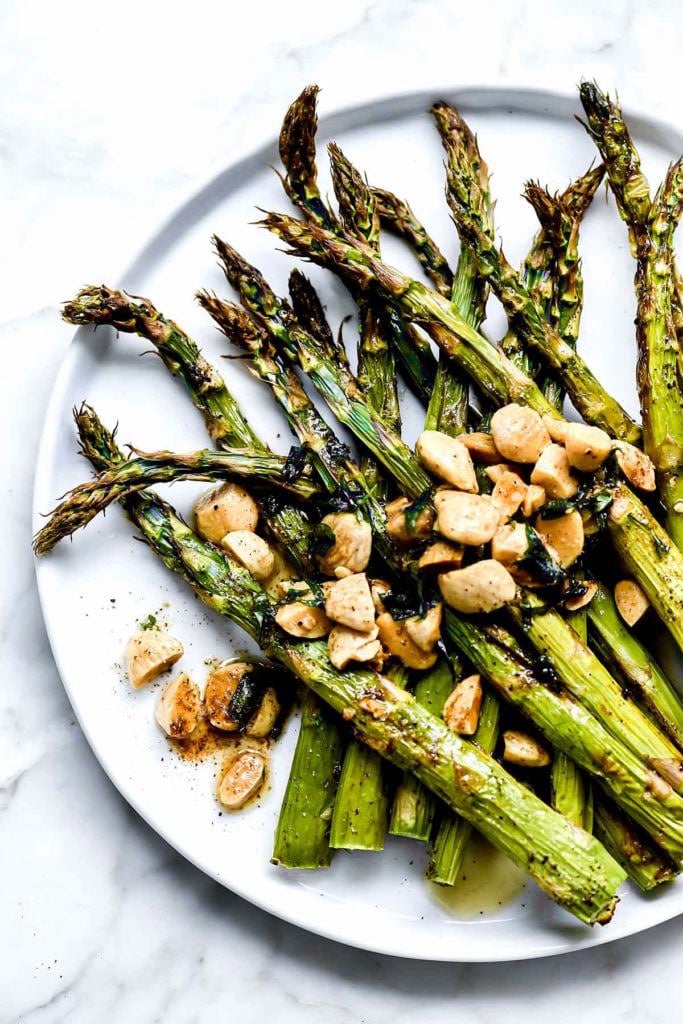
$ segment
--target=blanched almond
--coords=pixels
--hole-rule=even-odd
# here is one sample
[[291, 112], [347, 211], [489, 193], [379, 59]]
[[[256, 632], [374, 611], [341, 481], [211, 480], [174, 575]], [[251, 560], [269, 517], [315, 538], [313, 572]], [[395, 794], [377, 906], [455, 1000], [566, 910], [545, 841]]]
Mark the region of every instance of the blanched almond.
[[584, 472], [594, 472], [602, 465], [610, 453], [612, 444], [610, 436], [602, 429], [585, 424], [572, 422], [567, 424], [564, 440], [564, 445], [570, 464], [575, 468]]
[[363, 574], [355, 574], [344, 579], [334, 582], [326, 589], [325, 598], [325, 610], [330, 619], [337, 623], [348, 626], [352, 629], [367, 633], [373, 629], [375, 622], [375, 608], [367, 577]]
[[265, 580], [273, 573], [275, 566], [275, 561], [273, 552], [265, 540], [251, 531], [238, 530], [226, 534], [220, 541], [220, 546], [231, 555], [258, 580]]
[[503, 457], [514, 462], [529, 463], [535, 462], [543, 449], [550, 441], [549, 433], [540, 415], [529, 407], [511, 403], [497, 410], [491, 418], [491, 431], [495, 445]]
[[615, 586], [614, 591], [615, 602], [621, 616], [629, 626], [635, 625], [642, 617], [649, 608], [649, 601], [646, 595], [635, 581], [630, 579], [620, 580]]
[[188, 738], [194, 731], [199, 721], [201, 706], [201, 699], [199, 690], [186, 673], [181, 673], [178, 677], [167, 684], [162, 691], [156, 710], [156, 720], [165, 733], [171, 738], [180, 739]]
[[443, 709], [443, 719], [450, 730], [461, 735], [471, 736], [476, 732], [483, 698], [483, 690], [480, 675], [475, 674], [465, 678], [458, 683], [446, 700]]
[[415, 448], [418, 457], [425, 468], [445, 482], [462, 491], [477, 493], [479, 489], [473, 464], [469, 451], [460, 439], [452, 437], [440, 431], [426, 430], [418, 437]]
[[514, 579], [501, 563], [492, 559], [477, 562], [469, 566], [440, 575], [438, 579], [440, 589], [446, 603], [457, 610], [466, 613], [485, 613], [493, 611], [513, 601], [516, 594], [516, 587]]
[[263, 753], [256, 750], [244, 749], [229, 758], [226, 763], [225, 770], [220, 779], [217, 791], [218, 799], [225, 808], [232, 811], [239, 809], [262, 788], [265, 779], [266, 759]]
[[501, 455], [495, 445], [492, 434], [483, 432], [471, 432], [460, 435], [460, 440], [469, 451], [473, 459], [479, 463], [488, 464], [498, 463], [502, 461]]
[[575, 495], [578, 490], [578, 480], [572, 475], [569, 460], [565, 450], [560, 444], [552, 443], [547, 445], [540, 455], [531, 473], [530, 479], [531, 483], [543, 487], [548, 497], [566, 499]]
[[204, 694], [204, 705], [208, 720], [215, 728], [228, 732], [234, 732], [238, 730], [238, 723], [229, 716], [228, 709], [232, 698], [241, 679], [253, 669], [253, 665], [246, 662], [232, 662], [221, 664], [212, 670], [207, 679]]
[[154, 679], [177, 662], [184, 652], [183, 645], [175, 638], [159, 629], [142, 630], [131, 637], [127, 645], [126, 656], [128, 677], [131, 684], [136, 689]]
[[273, 569], [269, 575], [262, 581], [262, 586], [271, 597], [278, 602], [287, 592], [296, 578], [296, 571], [287, 561], [277, 549], [271, 549], [273, 553], [274, 559]]
[[514, 472], [514, 468], [511, 464], [505, 463], [498, 463], [488, 466], [485, 470], [486, 476], [495, 484], [505, 472]]
[[246, 726], [244, 731], [246, 735], [256, 738], [264, 738], [270, 735], [280, 713], [280, 705], [275, 688], [267, 687], [264, 693], [259, 707]]
[[320, 638], [328, 634], [332, 627], [332, 623], [322, 607], [314, 606], [304, 602], [294, 601], [278, 608], [275, 617], [276, 622], [284, 631], [293, 636], [310, 639]]
[[418, 568], [422, 570], [432, 570], [441, 572], [460, 567], [463, 559], [464, 549], [461, 545], [457, 545], [444, 541], [437, 541], [425, 549], [418, 562]]
[[195, 524], [198, 533], [206, 540], [218, 544], [227, 533], [237, 530], [255, 531], [259, 516], [258, 506], [252, 496], [242, 487], [235, 483], [229, 482], [209, 492], [201, 497], [195, 506]]
[[544, 505], [546, 501], [546, 493], [543, 487], [536, 484], [530, 484], [527, 488], [522, 507], [524, 517], [530, 517]]
[[491, 542], [491, 555], [493, 559], [507, 565], [511, 565], [523, 558], [528, 552], [527, 528], [523, 523], [505, 524], [498, 528]]
[[535, 528], [543, 541], [556, 555], [560, 565], [565, 568], [571, 565], [579, 556], [583, 550], [584, 544], [584, 533], [582, 517], [578, 511], [574, 510], [554, 518], [544, 519], [542, 514], [536, 517]]
[[526, 483], [516, 472], [506, 471], [501, 474], [496, 482], [491, 495], [491, 500], [498, 510], [502, 521], [509, 519], [517, 512], [522, 505], [528, 488]]
[[407, 633], [414, 643], [424, 651], [431, 652], [440, 637], [443, 607], [441, 603], [436, 603], [422, 616], [413, 616], [405, 619], [404, 622]]
[[383, 646], [390, 654], [398, 658], [406, 667], [418, 670], [422, 670], [432, 667], [438, 658], [436, 652], [427, 652], [414, 642], [406, 629], [405, 621], [395, 620], [388, 612], [384, 612], [377, 618], [377, 626], [379, 630], [379, 636]]
[[548, 765], [551, 759], [549, 754], [533, 736], [513, 730], [508, 730], [503, 733], [504, 746], [503, 759], [511, 763], [526, 767], [543, 767]]
[[616, 453], [616, 459], [621, 472], [634, 487], [649, 492], [655, 490], [656, 484], [654, 464], [648, 455], [629, 443], [621, 441], [613, 441], [613, 447]]
[[378, 636], [378, 630], [375, 626], [371, 632], [360, 632], [343, 625], [335, 625], [328, 638], [328, 650], [331, 663], [337, 668], [341, 670], [345, 669], [352, 661], [362, 663], [374, 660], [381, 652], [381, 646]]
[[499, 512], [488, 495], [474, 495], [448, 490], [435, 493], [434, 501], [437, 512], [436, 529], [446, 538], [461, 544], [478, 546], [491, 540], [499, 524]]
[[333, 575], [338, 568], [343, 568], [355, 573], [364, 571], [369, 562], [372, 546], [372, 531], [369, 523], [352, 512], [328, 514], [323, 518], [322, 523], [330, 529], [334, 535], [334, 541], [329, 549], [322, 555], [317, 558], [321, 571], [328, 575]]
[[427, 538], [432, 533], [435, 517], [435, 512], [431, 504], [425, 506], [414, 516], [410, 508], [412, 504], [407, 497], [400, 497], [387, 504], [385, 510], [387, 518], [387, 531], [397, 544], [409, 546]]

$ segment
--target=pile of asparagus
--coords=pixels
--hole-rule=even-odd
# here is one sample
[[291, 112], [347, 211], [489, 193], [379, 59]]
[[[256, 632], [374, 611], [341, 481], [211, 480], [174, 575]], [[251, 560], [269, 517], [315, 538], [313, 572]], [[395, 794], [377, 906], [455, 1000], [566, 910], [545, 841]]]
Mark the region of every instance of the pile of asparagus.
[[[585, 923], [609, 922], [626, 875], [645, 891], [674, 878], [683, 859], [683, 705], [640, 635], [619, 616], [608, 581], [614, 555], [638, 584], [678, 646], [683, 649], [683, 424], [680, 387], [683, 287], [675, 265], [672, 237], [681, 211], [683, 168], [677, 162], [652, 198], [621, 111], [598, 87], [584, 82], [580, 90], [588, 127], [603, 160], [557, 196], [531, 183], [524, 190], [541, 223], [521, 270], [512, 267], [497, 243], [488, 171], [472, 131], [454, 108], [441, 101], [431, 109], [446, 152], [446, 196], [462, 247], [454, 271], [408, 205], [386, 190], [371, 187], [336, 145], [329, 146], [337, 213], [321, 197], [316, 170], [317, 88], [307, 87], [288, 110], [280, 136], [283, 187], [301, 217], [269, 212], [262, 223], [296, 254], [329, 269], [342, 280], [359, 306], [358, 368], [354, 375], [341, 337], [331, 331], [318, 295], [300, 270], [292, 271], [289, 298], [278, 297], [259, 272], [228, 244], [214, 237], [215, 252], [239, 303], [201, 291], [198, 300], [283, 408], [298, 443], [287, 458], [277, 455], [254, 432], [222, 377], [185, 333], [147, 301], [103, 286], [85, 288], [63, 310], [71, 324], [109, 325], [150, 342], [204, 418], [213, 448], [190, 454], [123, 452], [87, 404], [74, 412], [81, 448], [97, 475], [67, 496], [35, 539], [41, 555], [116, 500], [156, 554], [213, 609], [236, 622], [305, 687], [299, 735], [275, 838], [273, 861], [291, 869], [327, 866], [335, 849], [381, 850], [387, 832], [431, 843], [429, 877], [443, 885], [455, 885], [473, 828], [528, 872], [550, 897]], [[325, 511], [352, 510], [370, 525], [376, 564], [409, 608], [425, 599], [414, 562], [387, 529], [386, 502], [399, 493], [415, 514], [430, 500], [434, 482], [401, 437], [400, 375], [425, 406], [425, 428], [454, 436], [487, 430], [494, 409], [515, 401], [561, 423], [566, 395], [584, 419], [626, 445], [643, 445], [657, 471], [658, 494], [645, 503], [616, 472], [605, 470], [589, 499], [598, 530], [593, 556], [573, 568], [593, 585], [594, 597], [581, 611], [567, 612], [548, 591], [521, 588], [518, 603], [480, 618], [446, 608], [440, 658], [428, 672], [334, 669], [324, 641], [295, 639], [277, 625], [278, 601], [233, 557], [200, 537], [150, 486], [180, 479], [245, 481], [257, 496], [269, 540], [312, 590], [319, 589], [319, 523]], [[605, 175], [628, 229], [636, 265], [638, 368], [642, 429], [606, 391], [576, 350], [583, 298], [578, 243], [581, 221]], [[553, 751], [547, 793], [514, 776], [495, 759], [502, 719], [524, 717]], [[487, 686], [476, 733], [468, 739], [450, 730], [440, 716], [455, 682], [473, 671], [481, 674]], [[381, 227], [405, 239], [431, 283], [431, 287], [382, 262]], [[335, 436], [302, 385], [307, 377], [336, 418], [358, 440], [359, 458]], [[490, 292], [503, 304], [510, 327], [498, 345], [481, 330]]]

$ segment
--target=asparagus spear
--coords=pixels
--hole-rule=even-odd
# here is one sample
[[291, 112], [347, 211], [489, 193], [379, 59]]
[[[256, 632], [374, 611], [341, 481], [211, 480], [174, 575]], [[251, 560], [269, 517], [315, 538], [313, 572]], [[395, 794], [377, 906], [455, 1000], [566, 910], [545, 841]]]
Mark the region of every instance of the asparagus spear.
[[[287, 173], [281, 180], [286, 193], [308, 220], [337, 233], [342, 225], [321, 200], [317, 179], [317, 169], [315, 159], [315, 141], [317, 130], [317, 86], [308, 86], [291, 105], [286, 114], [280, 137], [280, 156]], [[428, 343], [412, 326], [403, 322], [393, 304], [387, 303], [383, 311], [384, 326], [400, 359], [408, 383], [422, 401], [427, 402], [436, 371], [436, 364]], [[356, 293], [352, 281], [342, 274], [342, 279], [356, 298]]]
[[[371, 284], [391, 293], [412, 318], [423, 320], [432, 331], [434, 339], [475, 379], [495, 406], [514, 400], [529, 405], [543, 414], [560, 416], [538, 387], [482, 336], [456, 316], [441, 296], [377, 260], [358, 242], [355, 248], [315, 226], [309, 226], [280, 214], [270, 213], [263, 224], [289, 243], [294, 254], [303, 255], [324, 266], [341, 262], [367, 286]], [[608, 528], [616, 549], [646, 594], [679, 646], [683, 650], [683, 560], [643, 502], [622, 484], [613, 487], [614, 500], [608, 512]]]
[[600, 584], [587, 610], [592, 638], [607, 661], [613, 663], [627, 685], [678, 745], [683, 750], [683, 703], [662, 670], [636, 636], [625, 624], [618, 612], [613, 597], [607, 588]]
[[674, 879], [678, 872], [675, 864], [638, 829], [620, 814], [608, 801], [600, 800], [596, 803], [594, 815], [594, 831], [596, 836], [627, 873], [633, 882], [643, 891], [650, 891], [659, 885]]
[[467, 141], [472, 133], [453, 108], [449, 108], [449, 133], [441, 132], [447, 152], [447, 200], [463, 244], [470, 249], [480, 273], [489, 283], [505, 308], [514, 330], [560, 377], [574, 404], [586, 421], [600, 426], [614, 436], [635, 443], [640, 440], [641, 430], [614, 398], [609, 395], [580, 356], [559, 335], [547, 322], [522, 278], [509, 263], [495, 241], [488, 218], [483, 210], [483, 197], [477, 197], [476, 181], [470, 162]]
[[554, 680], [547, 682], [521, 654], [518, 641], [499, 627], [482, 627], [449, 609], [445, 618], [447, 634], [481, 674], [485, 676], [499, 693], [533, 721], [555, 748], [563, 751], [598, 782], [625, 813], [638, 823], [679, 863], [683, 858], [683, 800], [652, 768], [648, 768], [623, 742], [611, 735], [597, 719]]
[[434, 240], [429, 235], [426, 229], [417, 218], [408, 204], [388, 190], [373, 187], [372, 191], [381, 223], [407, 242], [415, 252], [418, 260], [437, 291], [446, 298], [450, 298], [453, 290], [454, 276], [445, 257]]
[[[325, 644], [317, 641], [294, 643], [276, 627], [270, 615], [267, 595], [243, 569], [195, 535], [175, 514], [168, 504], [144, 492], [125, 499], [123, 507], [166, 566], [186, 580], [212, 609], [234, 620], [261, 643], [266, 654], [289, 669], [353, 725], [358, 736], [403, 768], [411, 768], [433, 792], [474, 824], [494, 844], [525, 869], [552, 898], [586, 923], [610, 920], [625, 873], [593, 837], [582, 833], [512, 778], [499, 764], [471, 743], [453, 733], [415, 701], [412, 695], [372, 672], [337, 672], [329, 663]], [[100, 465], [116, 445], [109, 434], [96, 457]], [[86, 445], [98, 445], [92, 437]]]
[[309, 690], [302, 705], [300, 729], [287, 787], [278, 819], [271, 862], [290, 869], [312, 869], [329, 866], [331, 862], [330, 824], [337, 791], [337, 781], [343, 753], [343, 742], [338, 720], [326, 706]]
[[94, 479], [71, 490], [52, 513], [49, 525], [39, 532], [34, 541], [34, 548], [37, 554], [43, 554], [50, 550], [59, 540], [85, 525], [100, 512], [126, 495], [158, 483], [187, 479], [192, 480], [239, 479], [261, 488], [265, 486], [277, 488], [303, 500], [313, 498], [318, 492], [316, 485], [302, 473], [295, 479], [291, 477], [288, 460], [281, 456], [261, 453], [258, 449], [250, 453], [243, 449], [235, 452], [201, 450], [193, 453], [181, 454], [165, 451], [147, 453], [136, 451], [134, 458], [130, 458]]
[[635, 284], [638, 306], [636, 321], [639, 356], [637, 377], [643, 426], [645, 448], [657, 467], [662, 500], [666, 509], [668, 531], [679, 547], [683, 546], [683, 408], [680, 397], [680, 345], [683, 338], [683, 312], [681, 308], [681, 280], [675, 269], [672, 247], [673, 230], [680, 216], [683, 173], [680, 161], [670, 168], [653, 202], [648, 183], [641, 169], [640, 159], [619, 106], [593, 83], [581, 82], [580, 96], [588, 121], [587, 130], [595, 142], [607, 167], [609, 182], [622, 218], [628, 226], [632, 252], [637, 261]]

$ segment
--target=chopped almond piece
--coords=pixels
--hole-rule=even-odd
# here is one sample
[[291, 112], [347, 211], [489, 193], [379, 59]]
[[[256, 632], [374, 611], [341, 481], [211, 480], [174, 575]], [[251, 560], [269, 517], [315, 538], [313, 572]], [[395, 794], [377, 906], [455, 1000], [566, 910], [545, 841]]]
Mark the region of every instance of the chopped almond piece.
[[524, 501], [528, 487], [522, 478], [516, 472], [506, 471], [501, 474], [496, 482], [491, 495], [491, 500], [498, 510], [502, 521], [507, 520], [517, 513]]
[[477, 493], [479, 489], [471, 456], [467, 448], [459, 438], [452, 437], [440, 431], [426, 430], [418, 438], [415, 446], [416, 454], [425, 468], [434, 475], [454, 487], [466, 492]]
[[325, 612], [335, 622], [360, 632], [369, 633], [375, 626], [375, 608], [368, 580], [365, 574], [355, 574], [344, 579], [334, 582], [326, 589], [325, 598]]
[[126, 654], [128, 678], [132, 686], [136, 689], [154, 679], [177, 662], [184, 652], [183, 645], [176, 639], [161, 630], [147, 629], [134, 634], [128, 642]]
[[503, 733], [504, 746], [503, 759], [509, 762], [525, 767], [543, 767], [550, 764], [550, 755], [533, 736], [517, 731], [508, 730]]
[[406, 628], [405, 621], [395, 620], [388, 612], [384, 612], [377, 618], [377, 625], [381, 642], [388, 653], [398, 658], [406, 667], [418, 670], [430, 668], [434, 665], [437, 659], [437, 655], [435, 651], [428, 652], [423, 650], [410, 636]]
[[584, 472], [593, 472], [599, 468], [607, 458], [611, 450], [612, 442], [610, 436], [602, 429], [582, 423], [568, 423], [565, 433], [564, 445], [570, 464], [575, 468]]
[[619, 468], [626, 478], [634, 487], [649, 492], [656, 490], [656, 484], [654, 464], [648, 455], [629, 443], [621, 441], [613, 441], [613, 446]]
[[566, 499], [574, 496], [578, 490], [578, 480], [572, 474], [566, 451], [562, 446], [551, 442], [541, 453], [531, 473], [530, 479], [531, 483], [543, 487], [548, 497]]
[[574, 510], [554, 518], [543, 519], [542, 514], [536, 517], [535, 528], [543, 541], [556, 554], [560, 565], [565, 568], [572, 564], [583, 551], [584, 543], [584, 533], [582, 517], [578, 511]]
[[437, 515], [436, 529], [446, 538], [461, 544], [478, 546], [491, 540], [499, 524], [499, 512], [488, 495], [473, 495], [455, 491], [445, 490], [437, 493], [434, 498]]
[[444, 541], [437, 541], [425, 549], [418, 562], [418, 568], [422, 570], [430, 569], [441, 572], [460, 567], [464, 553], [464, 547]]
[[528, 546], [527, 527], [522, 523], [505, 524], [498, 528], [491, 542], [491, 555], [493, 559], [507, 565], [511, 565], [523, 558], [528, 552]]
[[514, 462], [531, 463], [536, 462], [544, 447], [550, 443], [550, 435], [540, 415], [528, 406], [522, 406], [516, 403], [511, 403], [497, 410], [491, 418], [491, 431], [495, 445], [503, 458]]
[[482, 613], [494, 611], [513, 601], [516, 594], [516, 587], [514, 579], [501, 563], [492, 559], [488, 559], [474, 563], [469, 566], [440, 575], [438, 579], [440, 589], [446, 603], [457, 610], [466, 613]]
[[471, 432], [460, 435], [459, 439], [469, 451], [473, 459], [478, 462], [485, 464], [491, 464], [498, 463], [502, 461], [500, 453], [495, 445], [492, 434], [483, 432]]
[[362, 663], [371, 661], [378, 657], [381, 652], [381, 645], [378, 639], [378, 630], [375, 626], [371, 632], [360, 632], [343, 625], [335, 625], [328, 638], [328, 649], [330, 660], [335, 667], [341, 670], [345, 669], [351, 661]]
[[649, 608], [649, 599], [634, 580], [626, 579], [618, 582], [614, 589], [614, 596], [618, 611], [627, 625], [632, 626], [638, 622]]
[[328, 634], [332, 627], [332, 623], [322, 607], [314, 606], [298, 600], [279, 607], [274, 617], [276, 622], [284, 631], [293, 636], [310, 639], [320, 638]]
[[169, 737], [177, 739], [185, 739], [192, 735], [198, 724], [201, 710], [201, 699], [199, 690], [186, 673], [181, 673], [178, 677], [167, 684], [162, 691], [157, 707], [156, 714], [157, 723]]
[[201, 497], [195, 506], [195, 522], [197, 531], [204, 539], [217, 544], [227, 533], [237, 530], [256, 531], [259, 515], [258, 506], [252, 496], [241, 486], [235, 483], [229, 482], [209, 492]]
[[322, 523], [330, 529], [334, 536], [334, 541], [328, 550], [317, 559], [322, 572], [328, 575], [334, 575], [336, 570], [344, 569], [352, 573], [363, 572], [367, 566], [371, 555], [372, 543], [372, 533], [370, 524], [352, 512], [328, 514], [323, 518]]
[[487, 477], [495, 484], [505, 472], [514, 472], [514, 468], [511, 464], [505, 463], [498, 463], [488, 466], [485, 470]]
[[597, 583], [593, 582], [584, 582], [585, 592], [578, 596], [565, 601], [565, 607], [568, 611], [573, 612], [577, 611], [585, 607], [591, 602], [597, 591]]
[[275, 560], [273, 551], [264, 539], [251, 531], [238, 530], [227, 534], [220, 540], [220, 545], [251, 573], [256, 580], [265, 580], [273, 573], [275, 566]]
[[450, 730], [461, 735], [473, 736], [477, 729], [483, 696], [483, 690], [480, 675], [476, 674], [467, 677], [458, 683], [446, 700], [443, 709], [443, 719]]
[[530, 517], [544, 505], [546, 501], [546, 493], [543, 487], [536, 484], [530, 484], [527, 489], [522, 506], [523, 515], [528, 518]]
[[420, 509], [417, 515], [413, 515], [411, 508], [412, 504], [407, 497], [400, 497], [387, 504], [385, 508], [387, 519], [387, 531], [397, 544], [409, 546], [427, 538], [432, 533], [435, 517], [435, 511], [431, 504], [427, 505]]
[[369, 582], [375, 611], [379, 614], [384, 611], [384, 607], [382, 597], [391, 591], [391, 586], [389, 582], [381, 579], [370, 579]]
[[440, 638], [443, 607], [441, 603], [436, 603], [422, 616], [413, 616], [404, 620], [405, 627], [409, 636], [418, 647], [427, 652], [432, 650]]
[[228, 758], [217, 788], [217, 795], [220, 802], [226, 809], [233, 811], [242, 808], [248, 800], [262, 788], [265, 779], [266, 765], [266, 758], [261, 751], [244, 749]]

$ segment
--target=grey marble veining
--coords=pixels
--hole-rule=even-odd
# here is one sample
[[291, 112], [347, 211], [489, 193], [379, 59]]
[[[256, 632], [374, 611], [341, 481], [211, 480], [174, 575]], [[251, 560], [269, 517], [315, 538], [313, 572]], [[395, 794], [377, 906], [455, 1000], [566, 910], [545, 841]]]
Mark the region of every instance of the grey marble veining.
[[569, 88], [584, 74], [619, 90], [624, 101], [680, 121], [677, 78], [683, 34], [678, 1], [552, 4], [486, 0], [465, 6], [436, 0], [349, 0], [344, 4], [255, 0], [236, 9], [200, 0], [187, 7], [123, 0], [106, 10], [80, 0], [6, 0], [0, 10], [0, 87], [4, 100], [0, 131], [2, 373], [0, 377], [0, 428], [5, 496], [0, 583], [0, 852], [0, 1024], [151, 1022], [188, 1024], [232, 1017], [334, 1024], [526, 1020], [531, 1006], [537, 1019], [657, 1023], [678, 1006], [680, 924], [675, 921], [632, 939], [560, 959], [498, 966], [443, 965], [393, 960], [334, 945], [272, 918], [212, 883], [175, 854], [127, 807], [103, 774], [76, 726], [51, 657], [40, 616], [29, 544], [32, 472], [44, 405], [71, 333], [57, 318], [57, 304], [84, 280], [114, 279], [130, 255], [177, 203], [227, 163], [274, 132], [286, 102], [309, 80], [321, 83], [327, 108], [372, 94], [449, 84], [508, 83]]

